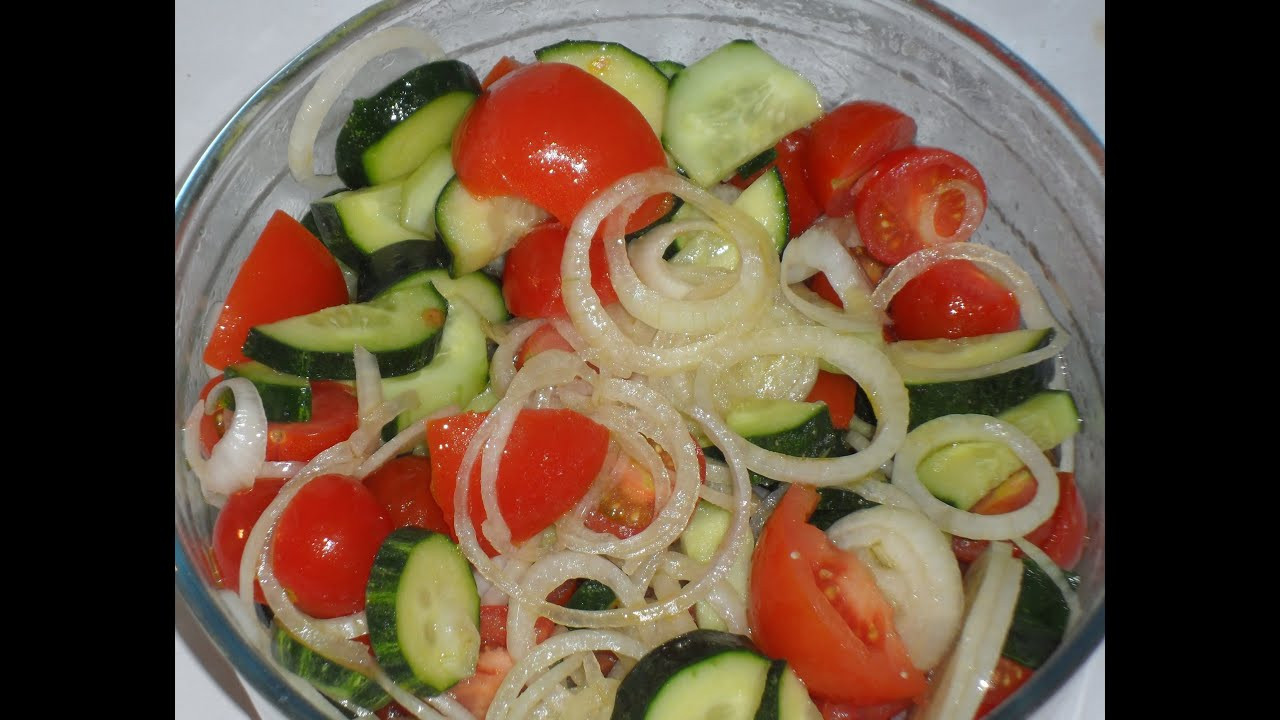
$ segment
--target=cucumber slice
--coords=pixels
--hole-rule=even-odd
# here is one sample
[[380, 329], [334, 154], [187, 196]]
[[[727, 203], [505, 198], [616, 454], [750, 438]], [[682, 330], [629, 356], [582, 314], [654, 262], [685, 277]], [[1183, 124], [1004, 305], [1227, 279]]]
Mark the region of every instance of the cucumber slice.
[[934, 370], [958, 370], [976, 368], [1020, 355], [1045, 346], [1052, 340], [1053, 328], [1027, 329], [965, 338], [900, 341], [888, 344], [885, 352], [908, 384], [930, 382], [935, 376]]
[[355, 670], [345, 667], [305, 646], [277, 623], [273, 621], [271, 649], [272, 656], [287, 670], [309, 682], [324, 694], [338, 702], [349, 703], [371, 711], [376, 711], [387, 705], [391, 700], [389, 694], [373, 679]]
[[822, 720], [823, 716], [806, 689], [785, 660], [775, 660], [770, 668], [766, 680], [764, 695], [754, 720]]
[[819, 93], [813, 84], [748, 40], [736, 40], [725, 45], [675, 75], [670, 82], [662, 141], [678, 163], [697, 184], [708, 187], [729, 177], [736, 168], [774, 145], [790, 132], [806, 126], [822, 115]]
[[770, 147], [752, 159], [739, 166], [735, 174], [736, 177], [744, 180], [748, 178], [764, 168], [777, 159], [777, 152], [774, 147]]
[[331, 307], [306, 315], [254, 327], [249, 332], [243, 350], [247, 356], [281, 372], [319, 379], [355, 379], [354, 348], [358, 344], [376, 356], [380, 372], [386, 375], [400, 375], [413, 372], [427, 365], [435, 354], [445, 320], [445, 301], [432, 285], [424, 283], [384, 294], [369, 302]]
[[654, 63], [654, 66], [664, 74], [669, 80], [678, 72], [686, 67], [684, 64], [670, 60], [661, 60]]
[[580, 68], [600, 79], [626, 97], [641, 113], [652, 127], [656, 136], [661, 137], [669, 82], [668, 76], [647, 58], [618, 43], [608, 42], [567, 40], [536, 50], [534, 54], [539, 61], [566, 63]]
[[550, 218], [546, 212], [532, 204], [514, 197], [497, 197], [482, 199], [473, 197], [456, 176], [445, 185], [439, 196], [436, 206], [436, 225], [439, 235], [453, 255], [452, 276], [456, 277], [479, 270], [508, 250], [532, 228]]
[[446, 269], [452, 265], [452, 257], [445, 245], [438, 240], [413, 239], [395, 243], [382, 248], [368, 256], [366, 264], [359, 277], [357, 300], [363, 302], [370, 300], [392, 286], [419, 271], [430, 269]]
[[[845, 433], [834, 428], [826, 403], [809, 403], [784, 400], [757, 400], [746, 401], [729, 411], [725, 416], [726, 424], [749, 441], [767, 450], [797, 457], [830, 457], [850, 454], [851, 450], [844, 438]], [[772, 487], [777, 481], [754, 472], [749, 471], [753, 483]], [[723, 461], [723, 454], [713, 445], [703, 450], [708, 458]]]
[[589, 611], [601, 611], [611, 609], [617, 605], [617, 598], [615, 593], [609, 586], [590, 578], [586, 578], [581, 581], [565, 606], [570, 609]]
[[420, 698], [439, 694], [475, 672], [480, 649], [479, 618], [480, 599], [470, 565], [456, 545], [445, 535], [410, 526], [394, 530], [384, 541], [375, 558], [367, 585], [366, 612], [371, 646], [380, 666], [396, 684]]
[[1070, 610], [1060, 589], [1038, 565], [1028, 557], [1023, 557], [1024, 573], [1012, 623], [1002, 651], [1002, 655], [1033, 670], [1041, 666], [1059, 645], [1065, 632]]
[[1017, 427], [1034, 440], [1040, 449], [1049, 450], [1061, 444], [1068, 438], [1079, 432], [1083, 422], [1073, 397], [1070, 392], [1063, 390], [1047, 390], [1036, 395], [1024, 402], [1001, 413], [999, 417]]
[[419, 167], [434, 149], [450, 144], [454, 130], [481, 90], [479, 79], [469, 66], [456, 60], [445, 60], [426, 64], [408, 72], [369, 98], [355, 100], [353, 108], [338, 136], [335, 151], [338, 175], [347, 186], [357, 188], [384, 183], [404, 177]]
[[[762, 175], [737, 197], [732, 205], [757, 221], [765, 228], [780, 256], [788, 242], [790, 222], [786, 190], [776, 166]], [[713, 233], [696, 233], [678, 236], [673, 241], [679, 251], [671, 258], [672, 263], [719, 267], [732, 270], [738, 263], [738, 252], [733, 244]], [[696, 217], [697, 210], [687, 206], [688, 216]]]
[[752, 720], [760, 706], [771, 661], [759, 653], [745, 637], [717, 631], [700, 629], [679, 636], [661, 645], [640, 659], [623, 680], [617, 691], [612, 720], [630, 720], [676, 718], [691, 720]]
[[[679, 538], [685, 554], [700, 563], [709, 563], [720, 545], [729, 528], [731, 516], [728, 511], [700, 499], [689, 525]], [[727, 579], [745, 604], [751, 559], [755, 544], [750, 528], [743, 528], [743, 545], [730, 568]], [[707, 601], [700, 601], [695, 604], [695, 617], [698, 627], [723, 631], [727, 630], [727, 624]]]
[[435, 210], [438, 198], [445, 185], [455, 174], [451, 159], [451, 147], [446, 145], [436, 149], [429, 153], [421, 166], [405, 179], [402, 186], [399, 221], [401, 225], [427, 236], [434, 236], [436, 231]]
[[[312, 397], [309, 381], [304, 377], [279, 372], [259, 362], [251, 361], [225, 367], [224, 378], [243, 377], [251, 381], [259, 393], [267, 419], [271, 422], [306, 422], [311, 419]], [[232, 404], [232, 395], [226, 392], [224, 396]]]
[[819, 502], [807, 523], [825, 531], [837, 521], [851, 513], [879, 506], [879, 503], [866, 499], [854, 492], [837, 487], [818, 487], [819, 497]]
[[335, 257], [361, 274], [365, 272], [370, 256], [379, 250], [399, 242], [410, 239], [427, 240], [427, 235], [406, 228], [399, 223], [403, 185], [398, 181], [359, 190], [348, 191], [327, 197], [312, 203], [311, 209], [320, 239]]

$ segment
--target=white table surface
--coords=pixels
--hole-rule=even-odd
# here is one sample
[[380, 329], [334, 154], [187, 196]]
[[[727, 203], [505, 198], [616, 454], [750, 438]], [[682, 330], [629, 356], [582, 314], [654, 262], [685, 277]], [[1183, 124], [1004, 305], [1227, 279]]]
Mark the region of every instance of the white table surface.
[[[175, 0], [175, 183], [180, 183], [200, 152], [224, 122], [260, 83], [314, 40], [369, 5], [369, 0]], [[1081, 114], [1087, 123], [1105, 142], [1105, 0], [940, 0], [943, 4], [993, 35], [1044, 76]], [[175, 719], [198, 720], [253, 718], [276, 720], [282, 716], [242, 682], [195, 621], [175, 590]], [[1033, 720], [1095, 720], [1104, 718], [1105, 642], [1085, 667], [1055, 697], [1035, 714]]]

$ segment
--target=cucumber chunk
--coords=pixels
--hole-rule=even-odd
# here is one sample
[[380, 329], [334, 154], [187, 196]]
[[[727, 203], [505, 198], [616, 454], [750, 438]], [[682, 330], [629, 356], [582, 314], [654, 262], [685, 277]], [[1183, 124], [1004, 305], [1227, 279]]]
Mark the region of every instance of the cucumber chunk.
[[438, 198], [435, 212], [437, 232], [454, 257], [450, 272], [455, 277], [479, 270], [508, 250], [532, 228], [550, 218], [546, 212], [532, 204], [514, 197], [477, 198], [470, 193], [456, 176], [445, 185]]
[[618, 43], [610, 42], [567, 40], [536, 50], [534, 54], [539, 61], [565, 63], [578, 67], [600, 79], [627, 98], [641, 113], [653, 129], [656, 136], [661, 137], [669, 82], [668, 76], [647, 58]]
[[725, 45], [679, 72], [671, 79], [664, 123], [663, 141], [668, 150], [695, 183], [708, 187], [729, 177], [736, 168], [774, 145], [790, 132], [806, 126], [822, 115], [820, 95], [813, 84], [748, 40], [736, 40]]
[[[271, 422], [306, 422], [311, 419], [312, 405], [312, 395], [309, 381], [304, 377], [279, 372], [259, 362], [251, 361], [227, 366], [224, 371], [224, 378], [243, 377], [251, 381], [259, 393], [267, 419]], [[231, 404], [233, 397], [229, 392], [223, 395]]]
[[[730, 526], [731, 516], [728, 511], [700, 499], [688, 527], [679, 538], [686, 555], [701, 563], [709, 563], [719, 547]], [[749, 528], [744, 528], [739, 554], [735, 558], [726, 578], [745, 604], [752, 554], [755, 546], [754, 537]], [[727, 624], [706, 600], [695, 603], [695, 617], [698, 627], [723, 631], [727, 630]]]
[[760, 706], [771, 661], [757, 651], [746, 637], [717, 631], [700, 629], [679, 636], [661, 645], [640, 659], [619, 685], [611, 720], [630, 720], [676, 718], [691, 720], [753, 720]]
[[1026, 401], [1001, 413], [999, 418], [1016, 426], [1031, 438], [1041, 450], [1049, 450], [1059, 445], [1067, 439], [1079, 432], [1083, 422], [1071, 393], [1064, 390], [1047, 390], [1032, 397]]
[[1069, 609], [1061, 591], [1044, 570], [1028, 557], [1023, 557], [1024, 572], [1014, 616], [1002, 652], [1004, 656], [1031, 669], [1039, 668], [1060, 644], [1069, 618]]
[[[811, 403], [782, 400], [757, 400], [743, 402], [726, 414], [725, 421], [728, 426], [747, 440], [767, 450], [796, 457], [830, 457], [850, 454], [851, 449], [845, 440], [845, 433], [834, 428], [827, 405], [823, 402]], [[772, 487], [777, 481], [754, 472], [749, 471], [753, 483]], [[704, 448], [707, 458], [723, 461], [723, 455], [717, 447]]]
[[854, 492], [837, 487], [818, 487], [819, 497], [818, 504], [807, 522], [821, 530], [825, 531], [838, 520], [854, 512], [879, 506], [879, 503], [866, 499]]
[[480, 648], [479, 619], [480, 598], [470, 566], [457, 546], [446, 535], [408, 526], [397, 529], [386, 538], [376, 555], [367, 585], [366, 612], [371, 646], [379, 664], [389, 677], [408, 692], [423, 698], [439, 694], [475, 672]]
[[805, 687], [785, 660], [776, 660], [770, 667], [761, 704], [754, 720], [822, 720], [823, 716]]
[[355, 379], [354, 347], [358, 344], [376, 356], [382, 375], [398, 375], [413, 372], [427, 365], [435, 354], [445, 320], [445, 299], [429, 284], [420, 284], [384, 294], [368, 302], [335, 306], [305, 315], [254, 327], [249, 331], [243, 350], [247, 356], [279, 371], [316, 379]]
[[429, 154], [421, 166], [405, 179], [402, 186], [399, 221], [402, 226], [431, 237], [436, 233], [435, 210], [439, 195], [447, 183], [455, 174], [451, 159], [451, 148], [447, 145], [436, 149]]
[[365, 273], [370, 256], [380, 250], [401, 241], [412, 239], [427, 240], [428, 235], [405, 228], [399, 221], [403, 183], [394, 182], [358, 190], [348, 191], [329, 196], [312, 203], [311, 209], [320, 239], [335, 257], [361, 274]]
[[[735, 199], [732, 205], [757, 221], [765, 228], [780, 256], [789, 240], [790, 217], [785, 187], [777, 168], [772, 168], [755, 181]], [[674, 243], [678, 251], [670, 261], [674, 263], [718, 267], [732, 269], [737, 266], [739, 257], [736, 247], [727, 240], [713, 233], [695, 233], [676, 237]], [[686, 205], [681, 211], [685, 217], [692, 218], [702, 213]]]
[[938, 375], [932, 371], [971, 369], [1011, 358], [1045, 346], [1052, 338], [1053, 330], [1049, 328], [1021, 330], [955, 339], [941, 339], [902, 341], [887, 344], [885, 352], [903, 376], [905, 382], [918, 384], [934, 381]]
[[675, 74], [686, 67], [684, 64], [670, 60], [661, 60], [654, 63], [655, 67], [661, 71], [668, 79], [672, 78]]
[[369, 98], [355, 100], [353, 108], [338, 136], [335, 151], [338, 175], [347, 186], [357, 188], [384, 183], [404, 177], [418, 168], [433, 150], [450, 144], [455, 129], [481, 90], [479, 79], [469, 66], [456, 60], [444, 60], [426, 64], [411, 70]]
[[431, 269], [448, 269], [452, 263], [452, 256], [445, 245], [437, 239], [425, 240], [415, 239], [402, 241], [382, 248], [369, 256], [364, 269], [359, 275], [357, 301], [364, 302], [370, 300], [392, 286], [419, 271]]
[[373, 679], [355, 670], [345, 667], [305, 646], [277, 622], [273, 622], [271, 649], [272, 656], [287, 670], [309, 682], [324, 694], [338, 702], [349, 703], [371, 711], [379, 710], [391, 701], [389, 694]]

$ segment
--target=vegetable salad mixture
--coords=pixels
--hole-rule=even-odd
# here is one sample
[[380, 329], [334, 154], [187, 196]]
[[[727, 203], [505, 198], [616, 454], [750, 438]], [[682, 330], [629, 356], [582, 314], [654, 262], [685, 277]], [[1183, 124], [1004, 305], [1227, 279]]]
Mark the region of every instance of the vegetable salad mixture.
[[304, 218], [274, 213], [238, 273], [202, 355], [212, 375], [183, 432], [187, 459], [216, 515], [212, 569], [257, 643], [333, 714], [431, 718], [982, 718], [1050, 657], [1079, 613], [1074, 587], [1087, 529], [1070, 450], [1082, 422], [1058, 362], [1066, 338], [1023, 268], [976, 238], [988, 201], [981, 171], [954, 149], [931, 147], [907, 113], [863, 97], [825, 109], [815, 85], [749, 40], [732, 41], [703, 57], [653, 61], [615, 42], [567, 41], [497, 63], [483, 79], [459, 60], [432, 59], [354, 104], [333, 147], [337, 177], [316, 176], [312, 156], [325, 113], [354, 73], [373, 58], [404, 47], [441, 59], [440, 47], [418, 30], [397, 26], [352, 44], [315, 82], [290, 133], [289, 170], [315, 197]]

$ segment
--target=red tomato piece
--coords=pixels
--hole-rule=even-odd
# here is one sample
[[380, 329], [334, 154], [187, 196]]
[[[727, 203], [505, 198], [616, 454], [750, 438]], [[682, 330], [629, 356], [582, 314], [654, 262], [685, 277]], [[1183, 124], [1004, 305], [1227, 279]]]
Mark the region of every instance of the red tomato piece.
[[[222, 586], [234, 592], [239, 592], [239, 580], [240, 566], [248, 536], [266, 508], [275, 498], [286, 481], [282, 478], [261, 478], [256, 480], [253, 487], [233, 493], [217, 516], [213, 531], [213, 555]], [[260, 587], [255, 587], [255, 602], [267, 604]]]
[[914, 141], [917, 127], [914, 120], [891, 106], [877, 102], [860, 100], [841, 105], [817, 120], [813, 125], [806, 153], [807, 178], [814, 197], [827, 215], [834, 218], [853, 211], [853, 185], [880, 159], [891, 151], [908, 146]]
[[965, 260], [952, 260], [937, 264], [906, 283], [892, 300], [888, 311], [896, 337], [903, 340], [970, 337], [1017, 330], [1021, 320], [1020, 306], [1014, 294], [985, 273], [975, 264]]
[[275, 211], [239, 271], [227, 297], [203, 356], [204, 362], [220, 370], [229, 365], [249, 361], [242, 353], [243, 344], [251, 327], [317, 311], [332, 306], [346, 304], [349, 300], [347, 287], [339, 266], [326, 247], [300, 223], [282, 211]]
[[856, 397], [858, 387], [855, 381], [846, 375], [820, 370], [813, 388], [804, 401], [809, 402], [825, 402], [830, 412], [833, 426], [838, 429], [847, 429], [854, 414]]
[[515, 366], [518, 370], [532, 357], [544, 351], [556, 349], [572, 353], [574, 350], [567, 340], [561, 335], [551, 323], [547, 323], [534, 332], [528, 339], [517, 356]]
[[442, 511], [430, 493], [431, 463], [428, 458], [412, 455], [405, 455], [391, 460], [364, 479], [364, 483], [382, 505], [394, 528], [413, 526], [436, 532], [447, 533], [449, 528]]
[[476, 672], [471, 676], [462, 680], [447, 691], [447, 692], [477, 718], [485, 717], [488, 709], [507, 674], [514, 665], [514, 660], [505, 648], [483, 648], [479, 655]]
[[[608, 430], [585, 416], [567, 409], [527, 409], [520, 412], [503, 453], [497, 480], [498, 504], [515, 543], [523, 542], [538, 534], [575, 505], [587, 491], [603, 466], [609, 439]], [[432, 492], [452, 529], [455, 519], [454, 496], [461, 464], [467, 445], [487, 414], [467, 413], [427, 423], [427, 440], [432, 462]], [[472, 522], [477, 529], [486, 518], [479, 487], [480, 465], [478, 459], [472, 470], [468, 501]], [[491, 555], [496, 554], [480, 532], [480, 543]]]
[[503, 56], [494, 66], [482, 82], [482, 89], [487, 89], [495, 82], [514, 70], [526, 65], [510, 56]]
[[778, 168], [786, 192], [790, 222], [789, 238], [794, 239], [811, 227], [822, 213], [822, 208], [812, 195], [806, 173], [805, 155], [810, 133], [809, 128], [801, 128], [786, 136], [773, 147], [777, 158], [747, 178], [732, 177], [729, 182], [744, 190], [762, 174], [772, 167]]
[[360, 481], [341, 475], [321, 475], [303, 486], [286, 507], [276, 527], [273, 560], [277, 577], [301, 611], [317, 618], [330, 618], [352, 614], [364, 608], [367, 582], [378, 548], [393, 529], [378, 501]]
[[1020, 688], [1031, 676], [1034, 671], [1014, 661], [1001, 657], [995, 668], [986, 693], [975, 715], [975, 720], [979, 720], [989, 713]]
[[[509, 611], [508, 605], [482, 605], [480, 611], [480, 631], [482, 642], [482, 648], [507, 648], [507, 622]], [[535, 644], [539, 644], [550, 637], [555, 628], [555, 623], [544, 617], [539, 617], [535, 622]]]
[[[510, 195], [520, 197], [546, 210], [566, 226], [570, 226], [580, 210], [598, 193], [629, 174], [668, 165], [661, 143], [640, 111], [619, 92], [581, 68], [561, 63], [534, 63], [510, 71], [481, 94], [464, 117], [455, 134], [452, 149], [453, 164], [462, 184], [476, 196]], [[647, 227], [668, 212], [674, 199], [667, 193], [651, 197], [628, 219], [627, 232]]]
[[823, 699], [817, 702], [820, 711], [824, 720], [891, 720], [904, 711], [909, 709], [915, 704], [910, 700], [901, 700], [888, 703], [872, 705], [858, 705], [851, 703], [827, 700]]
[[987, 188], [977, 169], [963, 157], [943, 149], [910, 146], [890, 152], [873, 165], [855, 185], [853, 208], [862, 238], [868, 251], [874, 259], [892, 266], [914, 252], [937, 243], [966, 241], [978, 227], [985, 212], [987, 201]]
[[609, 533], [623, 540], [642, 531], [650, 525], [655, 513], [655, 491], [654, 482], [650, 474], [626, 454], [619, 456], [615, 483], [604, 495], [597, 506], [589, 511], [584, 518], [584, 526], [596, 532]]
[[[510, 312], [515, 315], [528, 318], [563, 316], [567, 315], [562, 293], [562, 259], [569, 229], [558, 223], [548, 223], [536, 227], [518, 241], [508, 253], [503, 274], [503, 296]], [[603, 242], [597, 237], [592, 242], [589, 252], [589, 262], [592, 276], [591, 285], [605, 306], [619, 301], [611, 282]]]
[[[338, 381], [311, 381], [312, 395], [312, 419], [306, 422], [268, 423], [266, 461], [285, 461], [308, 462], [322, 451], [349, 437], [358, 428], [358, 402], [352, 390]], [[231, 410], [222, 409], [212, 414], [206, 414], [201, 418], [200, 439], [206, 456], [212, 452], [212, 448], [221, 437], [231, 419]], [[201, 398], [207, 397], [207, 392], [223, 378], [214, 378], [202, 392]]]
[[[1072, 473], [1059, 472], [1060, 494], [1059, 503], [1051, 517], [1024, 537], [1043, 551], [1061, 569], [1068, 570], [1075, 566], [1082, 556], [1086, 538], [1087, 520], [1085, 509]], [[1033, 475], [1024, 468], [995, 488], [969, 510], [974, 513], [988, 515], [1001, 514], [1014, 511], [1028, 505], [1035, 496], [1038, 485]], [[987, 547], [988, 542], [953, 536], [953, 551], [961, 562], [970, 563], [975, 561]], [[1022, 557], [1021, 549], [1014, 548], [1014, 557]]]
[[869, 569], [855, 555], [841, 550], [820, 530], [806, 522], [818, 503], [819, 495], [813, 488], [792, 484], [764, 527], [752, 560], [747, 613], [756, 646], [769, 657], [786, 659], [813, 695], [865, 706], [918, 697], [928, 687], [923, 673], [911, 664], [905, 645], [893, 625], [893, 609], [879, 589]]

